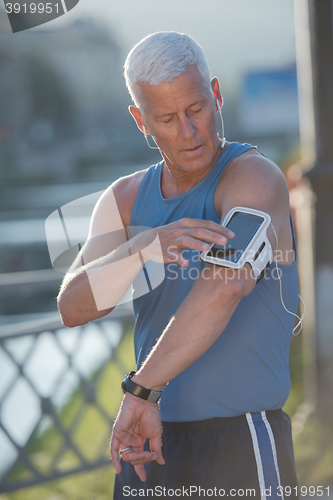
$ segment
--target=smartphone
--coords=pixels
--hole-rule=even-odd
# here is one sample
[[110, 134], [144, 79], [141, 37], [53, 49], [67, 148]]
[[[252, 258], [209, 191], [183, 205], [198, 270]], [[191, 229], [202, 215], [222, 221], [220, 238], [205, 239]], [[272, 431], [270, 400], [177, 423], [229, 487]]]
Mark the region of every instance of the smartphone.
[[269, 267], [272, 260], [272, 249], [267, 236], [267, 229], [271, 221], [269, 214], [253, 209], [242, 207], [235, 207], [228, 213], [223, 222], [222, 225], [234, 232], [235, 236], [224, 245], [212, 244], [209, 250], [201, 254], [201, 259], [204, 261], [227, 267], [240, 268], [247, 262], [260, 273], [263, 268]]
[[223, 246], [216, 244], [215, 243], [207, 253], [207, 256], [213, 256], [219, 259], [223, 259], [230, 262], [237, 263], [260, 227], [264, 220], [264, 218], [251, 214], [238, 211], [234, 213], [225, 227], [226, 227], [235, 233], [234, 238], [228, 240], [227, 244]]

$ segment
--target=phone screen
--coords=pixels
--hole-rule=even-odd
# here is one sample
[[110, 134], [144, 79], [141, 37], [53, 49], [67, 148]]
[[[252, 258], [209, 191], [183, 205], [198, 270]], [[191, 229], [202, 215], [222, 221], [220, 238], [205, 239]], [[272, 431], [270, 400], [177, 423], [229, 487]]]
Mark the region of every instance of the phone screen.
[[235, 237], [229, 240], [226, 245], [222, 246], [216, 244], [207, 252], [207, 256], [212, 256], [232, 262], [236, 263], [238, 262], [247, 246], [260, 226], [264, 222], [264, 218], [256, 215], [239, 212], [235, 212], [229, 221], [226, 227], [235, 233]]

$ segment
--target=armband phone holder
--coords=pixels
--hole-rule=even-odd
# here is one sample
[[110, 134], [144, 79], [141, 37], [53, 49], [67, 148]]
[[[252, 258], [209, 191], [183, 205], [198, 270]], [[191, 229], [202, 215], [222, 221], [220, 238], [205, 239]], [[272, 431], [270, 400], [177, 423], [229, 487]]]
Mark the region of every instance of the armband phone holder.
[[251, 264], [257, 284], [262, 279], [273, 260], [273, 251], [267, 236], [267, 230], [271, 222], [271, 218], [269, 214], [261, 211], [244, 207], [236, 207], [229, 211], [223, 221], [222, 226], [226, 227], [235, 233], [235, 237], [228, 240], [227, 244], [223, 246], [212, 244], [209, 250], [201, 253], [201, 260], [218, 265], [235, 269], [240, 269], [247, 263]]

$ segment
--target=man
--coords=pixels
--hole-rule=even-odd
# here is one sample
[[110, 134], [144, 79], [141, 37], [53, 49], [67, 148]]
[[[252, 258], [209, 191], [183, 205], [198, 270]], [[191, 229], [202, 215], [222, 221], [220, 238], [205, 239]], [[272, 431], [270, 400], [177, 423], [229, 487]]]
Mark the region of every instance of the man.
[[[187, 35], [171, 32], [149, 35], [132, 49], [125, 63], [126, 82], [135, 104], [129, 110], [147, 141], [154, 140], [162, 155], [162, 161], [157, 165], [118, 180], [103, 194], [94, 211], [88, 241], [64, 281], [59, 297], [59, 308], [66, 326], [84, 324], [111, 311], [133, 282], [135, 295], [144, 262], [146, 279], [149, 266], [164, 266], [165, 278], [155, 287], [150, 286], [146, 294], [137, 293], [133, 302], [136, 321], [134, 339], [138, 372], [126, 379], [124, 399], [114, 427], [111, 444], [111, 454], [117, 472], [114, 499], [151, 495], [168, 497], [251, 496], [255, 498], [283, 498], [284, 488], [291, 488], [291, 498], [297, 497], [289, 417], [281, 409], [289, 393], [288, 354], [294, 319], [281, 303], [280, 284], [272, 266], [257, 285], [248, 263], [236, 273], [227, 268], [201, 262], [198, 256], [213, 243], [223, 245], [235, 235], [221, 226], [219, 221], [234, 207], [241, 206], [260, 210], [270, 215], [272, 222], [267, 235], [279, 258], [283, 297], [290, 310], [296, 310], [298, 294], [294, 236], [290, 220], [288, 192], [284, 178], [279, 168], [250, 145], [227, 142], [217, 134], [216, 112], [220, 112], [223, 102], [217, 78], [210, 79], [207, 63], [200, 46]], [[131, 235], [127, 243], [124, 237], [124, 226]], [[161, 401], [155, 402], [163, 389]]]

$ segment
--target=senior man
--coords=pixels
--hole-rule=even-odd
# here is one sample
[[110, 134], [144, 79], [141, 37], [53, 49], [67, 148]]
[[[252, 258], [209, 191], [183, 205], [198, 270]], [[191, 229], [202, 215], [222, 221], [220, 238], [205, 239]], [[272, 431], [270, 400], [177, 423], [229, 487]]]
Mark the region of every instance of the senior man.
[[[102, 196], [95, 208], [88, 240], [64, 281], [59, 297], [59, 308], [66, 326], [84, 324], [111, 311], [140, 273], [144, 262], [163, 262], [166, 277], [159, 285], [134, 299], [135, 325], [134, 338], [137, 372], [127, 377], [123, 387], [125, 394], [113, 431], [110, 452], [117, 472], [114, 499], [137, 496], [177, 496], [199, 498], [215, 495], [283, 498], [287, 486], [291, 498], [297, 498], [297, 485], [292, 448], [290, 418], [281, 410], [289, 394], [288, 355], [294, 320], [281, 302], [280, 287], [282, 283], [284, 301], [292, 312], [296, 310], [298, 297], [295, 242], [290, 216], [288, 189], [280, 169], [251, 145], [225, 141], [223, 134], [219, 138], [217, 122], [223, 103], [217, 78], [210, 79], [207, 62], [200, 46], [188, 35], [172, 32], [161, 32], [146, 37], [131, 50], [125, 64], [126, 83], [135, 104], [128, 108], [150, 147], [159, 147], [162, 162], [147, 169], [119, 179]], [[280, 268], [281, 283], [274, 274], [274, 265], [267, 272], [265, 278], [256, 284], [248, 262], [237, 274], [227, 268], [204, 263], [197, 257], [213, 243], [223, 245], [235, 235], [220, 225], [220, 220], [235, 206], [257, 209], [270, 215], [275, 232], [269, 227], [268, 236]], [[115, 238], [127, 227], [128, 242]], [[154, 228], [154, 234], [148, 229], [135, 234], [135, 227]]]

